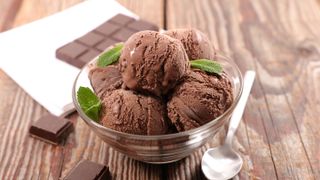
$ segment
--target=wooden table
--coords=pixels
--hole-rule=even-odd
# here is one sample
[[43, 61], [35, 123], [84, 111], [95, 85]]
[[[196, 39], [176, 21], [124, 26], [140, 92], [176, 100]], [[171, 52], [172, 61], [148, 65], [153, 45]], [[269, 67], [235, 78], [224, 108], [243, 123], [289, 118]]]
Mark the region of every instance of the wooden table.
[[[164, 28], [170, 29], [174, 28], [191, 27], [197, 28], [209, 35], [216, 47], [233, 58], [243, 72], [248, 69], [254, 69], [258, 74], [241, 124], [238, 130], [234, 145], [241, 154], [244, 161], [243, 167], [238, 177], [244, 179], [320, 179], [320, 36], [320, 0], [284, 0], [280, 1], [248, 0], [202, 0], [198, 1], [192, 0], [149, 0], [141, 1], [119, 0], [122, 4], [143, 18], [155, 23]], [[143, 163], [130, 159], [114, 150], [100, 140], [75, 114], [72, 118], [76, 126], [76, 132], [71, 135], [64, 146], [53, 146], [38, 140], [29, 137], [27, 132], [29, 125], [47, 111], [22, 90], [11, 78], [0, 69], [0, 179], [57, 179], [64, 176], [80, 159], [87, 159], [109, 165], [112, 174], [115, 179], [179, 179], [204, 179], [200, 167], [200, 159], [205, 150], [210, 147], [212, 143], [206, 145], [188, 157], [178, 162], [165, 165], [152, 165]], [[82, 0], [57, 0], [53, 1], [39, 0], [0, 0], [0, 32], [21, 25], [62, 10], [77, 3]]]

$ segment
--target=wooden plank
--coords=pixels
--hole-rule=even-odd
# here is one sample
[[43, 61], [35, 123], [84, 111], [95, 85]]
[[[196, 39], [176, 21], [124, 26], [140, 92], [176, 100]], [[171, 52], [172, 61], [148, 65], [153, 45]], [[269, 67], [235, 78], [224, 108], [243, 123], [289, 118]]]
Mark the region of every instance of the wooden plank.
[[82, 119], [78, 118], [76, 124], [76, 130], [75, 134], [70, 137], [67, 142], [65, 147], [64, 154], [64, 161], [62, 173], [61, 177], [65, 177], [68, 172], [80, 161], [84, 159], [92, 160], [92, 161], [108, 165], [114, 179], [129, 179], [135, 177], [139, 177], [139, 179], [158, 179], [161, 177], [162, 171], [158, 166], [147, 164], [137, 161], [133, 160], [122, 154], [114, 150], [107, 144], [102, 141], [88, 126]]
[[[19, 179], [24, 178], [28, 179], [42, 177], [50, 171], [53, 171], [52, 177], [58, 178], [60, 171], [56, 171], [59, 167], [59, 160], [62, 154], [62, 147], [56, 147], [30, 137], [28, 134], [28, 129], [31, 123], [38, 119], [42, 115], [47, 112], [20, 88], [6, 75], [0, 70], [1, 83], [2, 87], [1, 91], [1, 104], [0, 108], [1, 110], [0, 133], [1, 138], [0, 145], [1, 143], [0, 154], [0, 179], [5, 179], [14, 178]], [[54, 157], [54, 161], [49, 160]]]
[[[66, 145], [63, 168], [61, 177], [64, 177], [70, 170], [73, 166], [77, 164], [80, 160], [87, 159], [97, 162], [101, 163], [106, 164], [110, 167], [111, 174], [114, 179], [131, 179], [135, 178], [144, 179], [160, 179], [165, 171], [160, 166], [148, 164], [133, 160], [118, 152], [114, 150], [108, 145], [105, 143], [91, 131], [87, 125], [79, 117], [76, 121], [76, 130], [75, 135], [68, 139]], [[157, 7], [162, 7], [162, 1], [144, 1], [144, 3], [137, 3], [137, 1], [128, 1], [121, 0], [120, 3], [127, 7], [134, 12], [136, 12], [140, 17], [149, 21], [155, 23], [162, 28], [163, 19], [162, 8], [158, 8], [151, 11], [150, 9]]]
[[[222, 49], [227, 34], [219, 34], [219, 32], [224, 33], [223, 28], [218, 25], [219, 21], [224, 21], [224, 17], [220, 17], [222, 12], [218, 7], [208, 1], [190, 1], [186, 2], [174, 1], [168, 1], [168, 18], [167, 16], [168, 24], [168, 29], [179, 28], [196, 28], [202, 31], [207, 34], [212, 41], [216, 48]], [[186, 159], [190, 159], [190, 163], [177, 162], [180, 166], [170, 166], [168, 176], [171, 179], [188, 179], [191, 175], [184, 169], [191, 169], [194, 174], [200, 174], [197, 177], [205, 178], [200, 169], [201, 158], [206, 149], [216, 146], [222, 143], [226, 132], [221, 133], [223, 134], [218, 134], [219, 138], [217, 138], [208, 144], [199, 151], [198, 155], [193, 154]], [[239, 175], [239, 179], [250, 179], [251, 163], [251, 158], [249, 154], [248, 147], [247, 135], [246, 133], [245, 126], [242, 122], [237, 133], [237, 139], [235, 143], [235, 149], [240, 150], [243, 159], [245, 159], [243, 169]], [[221, 12], [213, 12], [216, 10]]]
[[[241, 154], [244, 160], [244, 167], [239, 175], [239, 179], [320, 179], [320, 148], [318, 142], [320, 138], [318, 118], [320, 97], [319, 50], [319, 3], [313, 0], [301, 1], [278, 1], [274, 2], [262, 1], [246, 1], [242, 0], [231, 3], [224, 1], [189, 1], [182, 3], [178, 1], [168, 1], [168, 28], [187, 27], [195, 27], [207, 33], [216, 47], [230, 54], [243, 71], [249, 68], [253, 68], [259, 73], [243, 119], [245, 123], [241, 123], [234, 145]], [[136, 177], [143, 179], [204, 179], [200, 166], [200, 159], [205, 150], [222, 142], [225, 131], [221, 132], [214, 140], [183, 160], [163, 166], [150, 165], [135, 161], [115, 151], [94, 135], [82, 121], [75, 115], [71, 118], [76, 124], [76, 132], [70, 136], [65, 147], [55, 147], [29, 137], [27, 131], [30, 124], [47, 111], [35, 102], [4, 73], [0, 70], [0, 111], [5, 113], [0, 113], [0, 179], [14, 178], [37, 179], [55, 179], [66, 174], [80, 159], [90, 159], [97, 162], [109, 164], [114, 178], [125, 179]], [[58, 11], [78, 1], [55, 1], [51, 7], [43, 0], [23, 1], [19, 12], [19, 0], [15, 1], [0, 2], [0, 29], [4, 29], [22, 24]], [[145, 1], [145, 3], [121, 0], [121, 2], [142, 17], [163, 27], [163, 1]], [[34, 10], [35, 4], [41, 10]]]
[[84, 0], [66, 0], [50, 1], [50, 2], [43, 0], [23, 0], [20, 8], [16, 15], [16, 16], [12, 24], [13, 24], [14, 27], [27, 23], [31, 22], [38, 19], [42, 18], [55, 13], [72, 6]]
[[165, 27], [164, 26], [163, 22], [164, 22], [163, 16], [164, 18], [164, 13], [163, 8], [164, 10], [164, 5], [163, 0], [156, 1], [152, 0], [145, 0], [141, 1], [131, 0], [117, 0], [118, 2], [139, 16], [143, 19], [144, 19], [150, 22], [154, 23], [161, 28]]
[[[114, 177], [118, 179], [126, 179], [134, 177], [141, 177], [141, 179], [157, 179], [161, 178], [162, 170], [159, 166], [148, 165], [141, 162], [135, 161], [113, 150], [99, 139], [77, 116], [73, 116], [72, 118], [76, 126], [76, 132], [71, 134], [65, 146], [53, 146], [32, 138], [28, 137], [27, 132], [29, 125], [39, 117], [47, 112], [30, 97], [9, 78], [0, 70], [2, 102], [0, 108], [1, 112], [9, 112], [1, 114], [0, 128], [2, 133], [0, 153], [1, 164], [0, 173], [0, 179], [14, 178], [37, 179], [57, 179], [65, 176], [68, 171], [79, 161], [83, 159], [90, 159], [97, 162], [108, 164]], [[17, 13], [14, 21], [9, 21], [14, 27], [51, 14], [72, 5], [79, 1], [56, 1], [49, 5], [44, 0], [34, 0], [32, 1], [23, 1], [19, 10], [15, 9]], [[134, 6], [130, 9], [136, 9], [140, 16], [157, 24], [162, 27], [163, 17], [162, 8], [152, 11], [139, 11], [152, 5], [153, 8], [155, 4], [149, 1], [141, 6], [130, 1], [122, 1], [123, 4]], [[157, 1], [157, 7], [162, 7], [162, 1]]]
[[189, 156], [183, 159], [176, 162], [165, 165], [164, 168], [166, 168], [166, 175], [165, 173], [166, 178], [164, 179], [206, 179], [201, 170], [201, 160], [202, 156], [206, 150], [210, 147], [213, 147], [219, 145], [223, 139], [225, 135], [227, 127], [224, 127], [217, 134], [212, 141], [197, 150]]
[[[319, 77], [318, 68], [319, 60], [318, 45], [319, 34], [317, 30], [320, 22], [319, 5], [316, 1], [285, 1], [270, 2], [266, 1], [248, 1], [242, 0], [231, 3], [227, 1], [190, 1], [182, 3], [178, 1], [168, 1], [168, 28], [192, 27], [197, 28], [207, 33], [218, 49], [232, 56], [243, 72], [247, 69], [252, 68], [256, 70], [258, 75], [244, 118], [245, 124], [241, 124], [238, 133], [238, 137], [235, 143], [235, 148], [239, 149], [240, 145], [244, 148], [245, 152], [241, 152], [247, 164], [242, 170], [241, 176], [248, 174], [250, 178], [275, 179], [286, 179], [290, 178], [301, 179], [308, 179], [319, 178], [319, 134], [316, 130], [320, 128], [315, 118], [318, 113], [319, 100], [311, 97], [319, 97], [318, 92], [314, 89], [318, 87]], [[296, 87], [292, 85], [296, 80], [300, 82]], [[175, 170], [181, 173], [182, 168]], [[303, 72], [308, 75], [299, 76]], [[302, 57], [306, 54], [310, 57]], [[306, 86], [311, 88], [303, 88]]]
[[[317, 139], [319, 141], [319, 134], [314, 133], [320, 127], [315, 118], [310, 115], [318, 113], [317, 109], [310, 107], [309, 103], [316, 108], [316, 103], [311, 102], [307, 103], [304, 99], [312, 98], [316, 95], [309, 92], [298, 91], [299, 85], [299, 79], [303, 82], [306, 87], [312, 85], [313, 81], [305, 82], [305, 79], [313, 78], [314, 83], [319, 82], [312, 76], [302, 76], [303, 69], [308, 69], [309, 63], [313, 61], [319, 63], [319, 54], [317, 50], [320, 44], [314, 43], [319, 36], [316, 31], [317, 26], [320, 22], [318, 17], [307, 19], [297, 19], [284, 21], [275, 18], [271, 18], [270, 22], [263, 22], [259, 21], [261, 13], [256, 13], [257, 17], [251, 17], [252, 22], [244, 22], [242, 29], [247, 40], [247, 46], [256, 58], [256, 66], [259, 73], [260, 83], [264, 92], [267, 106], [271, 118], [270, 122], [265, 121], [271, 146], [274, 161], [279, 179], [287, 178], [308, 179], [319, 178], [319, 157], [317, 153], [319, 150]], [[272, 7], [280, 7], [281, 3], [265, 6], [264, 13], [268, 11], [271, 12]], [[292, 8], [300, 8], [306, 4], [294, 4]], [[257, 12], [256, 5], [252, 5], [254, 12]], [[288, 9], [287, 12], [300, 11], [293, 9]], [[314, 163], [309, 162], [311, 158]], [[303, 132], [302, 129], [309, 129]], [[311, 12], [305, 12], [307, 15]], [[295, 101], [289, 101], [290, 98]], [[255, 20], [255, 24], [251, 23]], [[310, 4], [310, 1], [305, 3]], [[319, 8], [319, 6], [314, 7]]]
[[[61, 146], [53, 146], [28, 136], [28, 129], [31, 123], [35, 121], [44, 114], [48, 112], [29, 96], [0, 69], [0, 82], [1, 86], [0, 97], [0, 126], [0, 145], [0, 179], [59, 179], [61, 172], [61, 168], [63, 161], [63, 152], [64, 148]], [[0, 1], [0, 31], [8, 29], [31, 21], [43, 17], [71, 6], [73, 1], [57, 1], [53, 2], [49, 5], [44, 1], [23, 1], [16, 0], [12, 1]]]
[[10, 1], [0, 1], [0, 32], [10, 29], [10, 28], [12, 25], [14, 18], [15, 20], [16, 14], [19, 10], [22, 0], [12, 0]]

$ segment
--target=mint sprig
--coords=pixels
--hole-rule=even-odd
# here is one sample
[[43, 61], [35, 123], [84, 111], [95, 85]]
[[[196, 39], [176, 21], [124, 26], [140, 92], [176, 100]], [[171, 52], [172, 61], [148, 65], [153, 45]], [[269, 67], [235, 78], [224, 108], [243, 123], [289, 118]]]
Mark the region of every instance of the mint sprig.
[[97, 66], [102, 67], [104, 67], [114, 63], [117, 62], [121, 54], [121, 51], [123, 47], [123, 46], [122, 42], [121, 44], [117, 44], [116, 46], [100, 55], [97, 61]]
[[92, 90], [86, 87], [82, 87], [82, 86], [78, 89], [77, 94], [77, 96], [78, 102], [81, 108], [88, 117], [97, 122], [98, 122], [100, 109], [101, 109], [101, 102], [97, 96], [92, 92]]
[[190, 61], [191, 62], [191, 66], [192, 68], [196, 68], [209, 73], [214, 73], [220, 75], [222, 72], [222, 68], [221, 64], [220, 64], [216, 61], [205, 59], [199, 59]]

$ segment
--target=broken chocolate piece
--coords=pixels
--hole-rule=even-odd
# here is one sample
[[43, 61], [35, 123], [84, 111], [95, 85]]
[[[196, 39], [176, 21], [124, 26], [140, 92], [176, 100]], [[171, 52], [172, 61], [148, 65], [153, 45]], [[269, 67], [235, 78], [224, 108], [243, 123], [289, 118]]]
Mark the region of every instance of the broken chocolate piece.
[[57, 144], [61, 143], [64, 139], [66, 139], [69, 134], [73, 131], [73, 124], [68, 119], [60, 118], [56, 116], [49, 114], [42, 117], [35, 123], [30, 127], [29, 132], [31, 136], [38, 138], [45, 141], [53, 144]]
[[86, 160], [84, 160], [76, 165], [69, 173], [64, 179], [65, 180], [104, 180], [111, 179], [110, 172], [109, 174], [109, 169], [105, 166], [97, 163]]
[[123, 42], [127, 40], [131, 35], [139, 31], [146, 30], [152, 30], [157, 31], [160, 29], [155, 25], [143, 20], [137, 20], [131, 17], [126, 16], [121, 14], [118, 14], [83, 36], [63, 46], [56, 50], [56, 57], [59, 59], [79, 68], [83, 67], [87, 63], [100, 54], [107, 48], [119, 42]]

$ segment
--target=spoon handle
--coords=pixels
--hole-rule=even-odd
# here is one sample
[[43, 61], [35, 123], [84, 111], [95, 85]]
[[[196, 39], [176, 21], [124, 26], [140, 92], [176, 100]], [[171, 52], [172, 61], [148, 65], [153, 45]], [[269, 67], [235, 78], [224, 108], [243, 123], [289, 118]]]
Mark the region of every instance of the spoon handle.
[[227, 135], [225, 142], [225, 145], [232, 145], [232, 141], [233, 137], [242, 118], [243, 113], [245, 108], [246, 103], [250, 93], [255, 77], [255, 72], [253, 71], [248, 71], [245, 73], [244, 80], [244, 86], [242, 94], [238, 103], [236, 106], [231, 118]]

